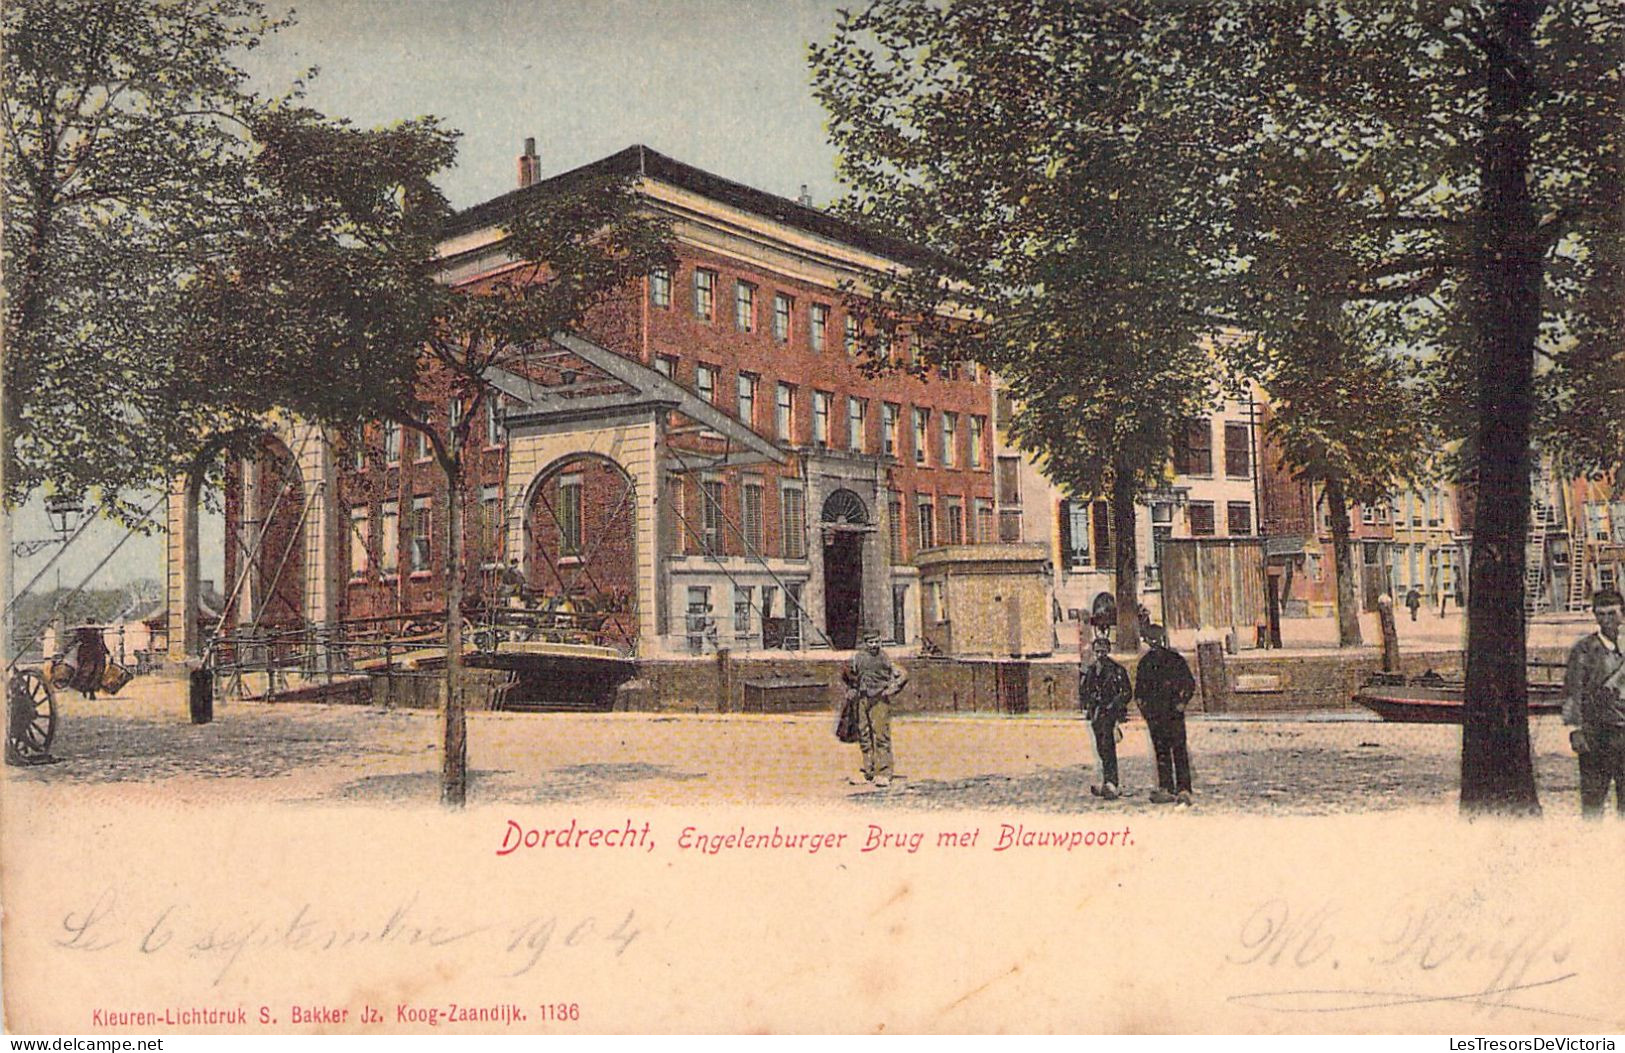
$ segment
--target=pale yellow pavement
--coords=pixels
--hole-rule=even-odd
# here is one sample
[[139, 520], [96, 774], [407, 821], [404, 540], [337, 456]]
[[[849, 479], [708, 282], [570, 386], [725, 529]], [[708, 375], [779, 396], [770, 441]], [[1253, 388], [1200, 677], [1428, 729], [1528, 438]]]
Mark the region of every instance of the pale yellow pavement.
[[[602, 802], [649, 805], [801, 803], [936, 809], [1145, 810], [1154, 768], [1143, 723], [1132, 721], [1119, 748], [1125, 785], [1137, 795], [1111, 805], [1089, 796], [1088, 784], [1097, 780], [1088, 728], [1072, 715], [900, 717], [893, 728], [901, 784], [884, 793], [853, 790], [845, 780], [858, 767], [857, 749], [834, 740], [831, 719], [821, 715], [563, 714], [473, 713], [469, 718], [470, 803]], [[90, 701], [65, 691], [54, 752], [60, 763], [6, 771], [7, 790], [18, 804], [57, 797], [182, 805], [235, 801], [366, 805], [433, 802], [437, 797], [440, 727], [436, 712], [333, 705], [221, 702], [210, 725], [189, 724], [180, 684], [137, 680], [121, 698]], [[1199, 811], [1319, 813], [1423, 806], [1452, 808], [1458, 784], [1459, 728], [1382, 724], [1346, 711], [1332, 719], [1236, 720], [1192, 718], [1189, 729]], [[1551, 814], [1577, 813], [1575, 764], [1561, 723], [1549, 716], [1533, 723], [1538, 783]]]

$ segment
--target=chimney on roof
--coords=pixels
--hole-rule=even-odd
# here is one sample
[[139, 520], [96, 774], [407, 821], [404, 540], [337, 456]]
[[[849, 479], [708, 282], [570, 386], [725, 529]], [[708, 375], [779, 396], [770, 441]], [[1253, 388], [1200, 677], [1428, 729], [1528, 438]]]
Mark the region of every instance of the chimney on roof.
[[807, 208], [811, 208], [813, 204], [807, 184], [801, 184], [800, 188], [800, 192], [797, 200], [800, 205]]
[[518, 187], [522, 189], [538, 182], [540, 178], [539, 169], [539, 158], [536, 153], [534, 137], [527, 137], [524, 142], [524, 152], [517, 158], [518, 180]]

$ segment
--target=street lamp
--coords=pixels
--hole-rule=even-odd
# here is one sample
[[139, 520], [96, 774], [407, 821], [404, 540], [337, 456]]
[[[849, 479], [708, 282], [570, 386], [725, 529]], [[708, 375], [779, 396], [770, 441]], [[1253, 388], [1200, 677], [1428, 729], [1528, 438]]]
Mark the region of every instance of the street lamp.
[[13, 554], [20, 558], [27, 558], [53, 544], [65, 546], [69, 536], [77, 527], [83, 508], [79, 500], [63, 495], [52, 495], [46, 498], [45, 505], [53, 530], [58, 536], [53, 539], [30, 539], [13, 542]]
[[64, 543], [67, 537], [77, 526], [79, 517], [83, 511], [83, 506], [77, 498], [60, 494], [54, 494], [46, 498], [45, 506], [54, 530], [60, 535]]
[[[84, 509], [79, 499], [63, 494], [54, 494], [46, 497], [45, 504], [47, 513], [58, 536], [58, 543], [64, 550]], [[62, 578], [60, 560], [56, 566], [55, 602], [61, 604]], [[58, 651], [63, 648], [62, 631], [65, 626], [59, 612], [55, 646]]]

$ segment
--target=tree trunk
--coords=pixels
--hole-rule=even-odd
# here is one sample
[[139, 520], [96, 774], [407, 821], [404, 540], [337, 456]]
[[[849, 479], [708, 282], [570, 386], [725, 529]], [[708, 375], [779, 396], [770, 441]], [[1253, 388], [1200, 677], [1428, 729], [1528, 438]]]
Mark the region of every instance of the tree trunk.
[[48, 264], [52, 213], [42, 205], [42, 213], [35, 217], [29, 233], [28, 249], [16, 266], [17, 280], [12, 290], [14, 299], [6, 318], [8, 328], [6, 353], [3, 357], [3, 379], [0, 383], [0, 458], [5, 464], [5, 495], [18, 484], [19, 466], [15, 460], [15, 440], [22, 427], [23, 398], [35, 388], [42, 357], [38, 328], [44, 308], [45, 269]]
[[462, 664], [462, 555], [461, 460], [460, 455], [450, 464], [444, 466], [447, 484], [444, 572], [447, 609], [445, 628], [446, 657], [445, 696], [443, 707], [443, 752], [441, 776], [441, 801], [446, 807], [461, 808], [466, 803], [467, 783], [467, 732]]
[[1466, 669], [1466, 690], [1461, 765], [1461, 807], [1464, 812], [1539, 813], [1529, 740], [1523, 592], [1530, 502], [1533, 355], [1539, 322], [1542, 275], [1541, 251], [1528, 189], [1530, 143], [1525, 118], [1531, 87], [1532, 28], [1545, 4], [1503, 0], [1496, 7], [1487, 47], [1488, 95], [1480, 157], [1481, 186], [1473, 278], [1476, 285], [1477, 373], [1477, 451]]
[[1364, 643], [1358, 618], [1359, 606], [1355, 591], [1349, 510], [1342, 479], [1329, 479], [1324, 482], [1324, 492], [1328, 510], [1328, 518], [1332, 536], [1333, 566], [1339, 647], [1359, 647]]
[[1141, 639], [1138, 586], [1138, 561], [1136, 527], [1138, 493], [1131, 472], [1114, 469], [1111, 493], [1111, 512], [1114, 532], [1115, 600], [1117, 611], [1117, 631], [1116, 650], [1120, 652], [1138, 652]]

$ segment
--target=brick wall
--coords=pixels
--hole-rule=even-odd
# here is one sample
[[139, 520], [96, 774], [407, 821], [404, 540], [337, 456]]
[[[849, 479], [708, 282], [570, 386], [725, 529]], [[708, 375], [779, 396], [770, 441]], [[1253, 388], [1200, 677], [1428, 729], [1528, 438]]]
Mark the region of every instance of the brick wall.
[[[679, 246], [679, 264], [672, 273], [670, 306], [645, 305], [646, 285], [639, 282], [594, 311], [582, 327], [585, 334], [610, 349], [654, 365], [662, 355], [672, 362], [674, 380], [694, 390], [701, 364], [714, 370], [714, 404], [731, 415], [737, 414], [739, 374], [756, 377], [752, 428], [765, 435], [800, 447], [813, 444], [815, 392], [829, 394], [828, 445], [836, 450], [849, 450], [848, 395], [866, 399], [862, 449], [872, 454], [881, 451], [884, 404], [899, 406], [896, 460], [886, 468], [886, 488], [905, 494], [905, 558], [917, 548], [914, 499], [919, 493], [932, 496], [940, 519], [944, 496], [963, 498], [969, 534], [974, 499], [992, 497], [991, 401], [985, 377], [973, 380], [962, 371], [953, 380], [935, 368], [924, 378], [900, 372], [867, 376], [860, 358], [845, 351], [844, 335], [848, 313], [838, 292], [695, 247]], [[791, 465], [753, 467], [748, 473], [764, 482], [764, 551], [782, 552], [778, 481], [799, 476], [802, 468], [793, 459]], [[702, 320], [694, 312], [694, 276], [697, 269], [714, 273], [712, 318]], [[735, 317], [736, 289], [742, 281], [754, 288], [755, 324], [749, 331], [741, 329]], [[916, 407], [930, 411], [926, 467], [915, 465], [913, 411]], [[788, 435], [777, 434], [776, 399], [780, 382], [793, 387], [792, 427]], [[955, 468], [942, 465], [942, 412], [957, 414]], [[723, 506], [736, 518], [741, 504], [742, 473], [729, 471], [724, 478]], [[787, 339], [780, 341], [773, 331], [774, 296], [789, 295], [792, 305]], [[970, 469], [969, 439], [973, 415], [984, 420], [979, 467]], [[828, 308], [823, 349], [813, 347], [812, 306]], [[672, 445], [718, 453], [720, 446], [687, 436]], [[727, 553], [744, 554], [730, 529]], [[895, 349], [907, 350], [906, 335]]]

